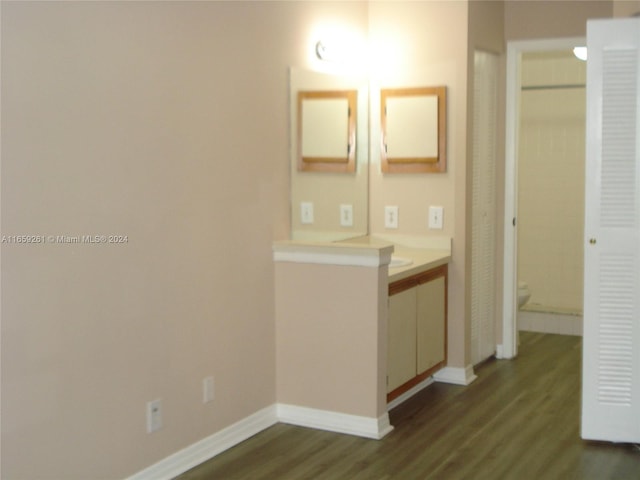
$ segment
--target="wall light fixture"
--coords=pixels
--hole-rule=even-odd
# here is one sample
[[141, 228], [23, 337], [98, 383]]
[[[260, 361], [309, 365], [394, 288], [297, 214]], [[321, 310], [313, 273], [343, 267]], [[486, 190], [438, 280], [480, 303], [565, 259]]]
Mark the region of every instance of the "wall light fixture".
[[326, 59], [327, 53], [327, 47], [321, 40], [316, 43], [315, 51], [318, 58], [322, 60]]

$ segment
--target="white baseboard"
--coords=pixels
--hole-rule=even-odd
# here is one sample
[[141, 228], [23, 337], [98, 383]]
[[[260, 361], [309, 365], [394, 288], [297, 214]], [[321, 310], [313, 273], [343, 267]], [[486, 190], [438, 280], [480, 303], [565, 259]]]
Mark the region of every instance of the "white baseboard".
[[427, 378], [410, 389], [397, 397], [387, 404], [387, 411], [391, 410], [402, 403], [410, 398], [417, 393], [435, 382], [432, 376]]
[[387, 412], [378, 418], [372, 418], [310, 408], [284, 404], [277, 404], [277, 416], [280, 422], [294, 425], [359, 436], [367, 438], [380, 439], [393, 430], [393, 428], [390, 424]]
[[433, 377], [435, 381], [440, 382], [466, 386], [473, 382], [477, 377], [474, 372], [472, 365], [468, 365], [464, 368], [460, 367], [451, 367], [447, 366], [435, 373]]
[[269, 427], [279, 422], [375, 439], [380, 439], [393, 430], [387, 412], [377, 419], [290, 405], [274, 404], [259, 411], [222, 430], [179, 451], [127, 478], [126, 480], [170, 480], [196, 466], [212, 458]]
[[517, 318], [517, 327], [519, 331], [529, 331], [543, 333], [582, 336], [583, 330], [583, 318], [581, 315], [530, 310], [523, 310], [518, 311]]
[[278, 422], [276, 405], [271, 405], [210, 436], [199, 441], [186, 448], [175, 453], [155, 464], [131, 476], [126, 480], [170, 480], [205, 461], [208, 460]]

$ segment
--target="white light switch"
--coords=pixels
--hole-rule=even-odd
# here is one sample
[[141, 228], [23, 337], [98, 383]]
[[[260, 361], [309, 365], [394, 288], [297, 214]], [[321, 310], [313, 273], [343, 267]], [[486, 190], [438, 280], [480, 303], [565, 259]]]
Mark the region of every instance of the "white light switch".
[[385, 213], [384, 211], [385, 219], [385, 228], [389, 228], [398, 229], [398, 206], [385, 206]]
[[313, 203], [311, 202], [301, 202], [300, 206], [301, 224], [313, 224], [314, 220], [314, 216]]
[[443, 207], [439, 206], [429, 206], [429, 215], [428, 224], [429, 228], [434, 229], [443, 229]]
[[349, 204], [340, 204], [340, 225], [345, 227], [349, 227], [353, 226], [353, 205]]

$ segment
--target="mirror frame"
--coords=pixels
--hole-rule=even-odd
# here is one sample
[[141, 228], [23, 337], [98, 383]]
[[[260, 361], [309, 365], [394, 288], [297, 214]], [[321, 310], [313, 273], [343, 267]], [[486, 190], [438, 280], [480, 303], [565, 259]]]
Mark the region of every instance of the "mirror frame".
[[[383, 173], [441, 173], [446, 172], [446, 86], [429, 87], [381, 89], [380, 93], [381, 149], [381, 168]], [[418, 153], [404, 157], [393, 157], [388, 155], [387, 146], [388, 119], [387, 114], [387, 101], [392, 98], [419, 97], [435, 97], [437, 101], [437, 118], [434, 122], [438, 131], [434, 133], [438, 143], [437, 148], [437, 156], [433, 157], [422, 156]]]
[[[351, 173], [356, 171], [356, 147], [357, 103], [358, 94], [357, 90], [332, 91], [298, 91], [297, 113], [298, 122], [298, 171], [345, 173]], [[348, 109], [347, 130], [347, 143], [344, 156], [334, 157], [325, 156], [317, 157], [304, 157], [303, 152], [303, 131], [304, 127], [303, 108], [303, 102], [307, 100], [319, 101], [324, 99], [328, 100], [341, 99], [347, 100]], [[319, 131], [318, 135], [323, 134]]]

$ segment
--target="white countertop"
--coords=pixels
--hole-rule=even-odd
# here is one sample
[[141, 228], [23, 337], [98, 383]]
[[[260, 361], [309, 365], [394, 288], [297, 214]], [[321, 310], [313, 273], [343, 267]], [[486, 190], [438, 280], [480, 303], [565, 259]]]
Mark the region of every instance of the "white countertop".
[[398, 245], [394, 245], [394, 255], [413, 260], [410, 265], [395, 267], [389, 266], [389, 283], [391, 283], [411, 276], [437, 267], [449, 263], [451, 259], [451, 254], [450, 250], [442, 249], [420, 248], [411, 248]]
[[340, 241], [339, 244], [352, 244], [361, 245], [366, 244], [374, 246], [387, 245], [394, 245], [393, 255], [413, 260], [410, 265], [394, 267], [389, 266], [389, 283], [394, 282], [448, 263], [451, 259], [451, 239], [447, 237], [419, 237], [400, 235], [375, 235], [361, 237]]
[[297, 241], [280, 241], [273, 244], [274, 261], [281, 262], [309, 263], [335, 265], [345, 265], [369, 267], [377, 267], [389, 263], [393, 250], [393, 245], [386, 243], [369, 242], [365, 241], [359, 242], [319, 242]]
[[386, 235], [382, 236], [363, 236], [335, 242], [315, 242], [287, 241], [275, 242], [273, 248], [275, 261], [345, 265], [375, 267], [388, 264], [391, 258], [400, 257], [411, 260], [410, 265], [393, 266], [389, 265], [388, 272], [388, 281], [391, 283], [440, 266], [449, 263], [451, 259], [451, 239], [442, 237], [415, 237]]

